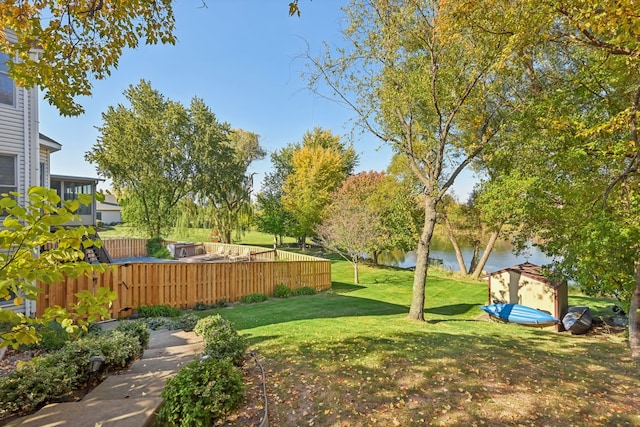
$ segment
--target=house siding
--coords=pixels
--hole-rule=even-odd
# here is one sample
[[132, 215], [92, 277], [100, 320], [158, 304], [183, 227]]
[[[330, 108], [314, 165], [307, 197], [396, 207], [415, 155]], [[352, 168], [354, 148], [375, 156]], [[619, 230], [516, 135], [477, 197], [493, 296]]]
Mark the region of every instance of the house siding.
[[[43, 164], [44, 168], [39, 168], [39, 174], [38, 179], [40, 176], [44, 176], [44, 186], [48, 188], [50, 187], [50, 151], [41, 147], [39, 155], [39, 163]], [[39, 179], [37, 185], [41, 185]]]
[[[38, 166], [37, 160], [43, 156], [39, 150], [38, 113], [38, 101], [37, 88], [27, 89], [16, 86], [15, 93], [15, 105], [8, 105], [0, 104], [0, 154], [16, 156], [16, 191], [25, 194], [30, 186], [39, 183]], [[33, 304], [14, 305], [12, 300], [8, 301], [2, 300], [0, 304], [0, 309], [29, 314], [36, 311]], [[14, 36], [10, 31], [5, 34], [10, 41], [16, 41]], [[23, 196], [22, 200], [23, 204], [25, 200]]]

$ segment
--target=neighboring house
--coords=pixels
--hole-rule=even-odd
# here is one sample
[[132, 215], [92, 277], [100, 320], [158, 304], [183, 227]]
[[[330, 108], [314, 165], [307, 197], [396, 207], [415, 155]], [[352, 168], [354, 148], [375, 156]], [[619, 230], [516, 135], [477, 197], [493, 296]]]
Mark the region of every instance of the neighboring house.
[[[98, 180], [94, 178], [84, 178], [50, 175], [50, 155], [62, 148], [61, 144], [39, 132], [38, 88], [27, 89], [18, 87], [9, 76], [6, 62], [10, 56], [0, 52], [0, 194], [12, 191], [25, 195], [31, 186], [40, 186], [57, 189], [63, 199], [73, 199], [80, 193], [94, 194]], [[35, 303], [27, 300], [21, 306], [14, 306], [12, 301], [0, 300], [0, 308], [12, 310], [30, 315], [35, 313]], [[95, 203], [91, 206], [82, 208], [79, 213], [82, 225], [96, 225], [96, 212]], [[31, 54], [38, 55], [35, 49]], [[24, 195], [20, 201], [24, 202]]]
[[122, 207], [118, 203], [115, 196], [111, 194], [105, 194], [105, 198], [104, 202], [97, 202], [96, 206], [97, 216], [97, 220], [102, 222], [106, 224], [114, 224], [121, 223], [122, 221], [121, 211]]
[[[99, 179], [94, 178], [58, 175], [50, 175], [50, 187], [56, 190], [63, 200], [72, 200], [77, 199], [79, 194], [84, 194], [95, 195], [96, 191], [96, 187]], [[80, 217], [80, 221], [75, 221], [68, 225], [96, 225], [97, 221], [96, 212], [97, 212], [95, 198], [90, 206], [81, 205], [76, 213]]]
[[526, 263], [510, 267], [488, 274], [488, 303], [500, 302], [518, 304], [523, 305], [547, 312], [558, 319], [562, 319], [568, 309], [568, 286], [566, 281], [558, 282], [552, 281], [543, 275], [541, 267], [531, 263]]

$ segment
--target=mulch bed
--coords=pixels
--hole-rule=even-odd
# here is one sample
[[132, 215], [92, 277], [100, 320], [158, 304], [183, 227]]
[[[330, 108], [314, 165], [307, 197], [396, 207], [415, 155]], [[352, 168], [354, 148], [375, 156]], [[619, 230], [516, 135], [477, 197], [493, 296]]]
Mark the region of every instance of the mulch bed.
[[28, 361], [35, 357], [46, 354], [46, 352], [42, 350], [34, 350], [18, 351], [8, 347], [2, 357], [0, 353], [0, 377], [8, 375], [16, 369], [19, 363]]
[[243, 370], [246, 388], [244, 397], [240, 407], [235, 413], [231, 414], [225, 422], [219, 425], [224, 427], [241, 426], [259, 426], [264, 415], [265, 409], [265, 398], [263, 395], [263, 384], [262, 371], [253, 357], [247, 357]]

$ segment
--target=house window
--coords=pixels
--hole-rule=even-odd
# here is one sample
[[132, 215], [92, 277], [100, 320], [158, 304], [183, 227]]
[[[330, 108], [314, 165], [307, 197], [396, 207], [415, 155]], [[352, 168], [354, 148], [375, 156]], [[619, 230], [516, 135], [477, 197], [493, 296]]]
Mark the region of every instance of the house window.
[[[64, 181], [64, 194], [62, 198], [65, 200], [73, 200], [77, 199], [79, 194], [88, 194], [92, 195], [92, 185], [84, 183], [70, 182]], [[91, 205], [87, 206], [82, 204], [76, 213], [79, 215], [92, 215], [92, 209]]]
[[42, 187], [46, 187], [46, 165], [44, 162], [40, 162], [40, 176], [39, 185]]
[[12, 191], [17, 191], [16, 166], [16, 157], [9, 155], [0, 155], [0, 194], [4, 193], [8, 193]]
[[9, 56], [5, 53], [0, 52], [0, 104], [11, 105], [11, 106], [15, 105], [15, 85], [13, 81], [9, 76], [8, 71], [8, 66], [7, 61], [9, 60]]

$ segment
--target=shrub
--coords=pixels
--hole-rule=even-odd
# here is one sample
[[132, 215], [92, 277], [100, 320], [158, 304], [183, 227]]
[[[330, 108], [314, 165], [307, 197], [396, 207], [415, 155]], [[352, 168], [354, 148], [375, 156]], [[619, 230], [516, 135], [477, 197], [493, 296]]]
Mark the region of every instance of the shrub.
[[243, 337], [238, 334], [232, 323], [218, 315], [214, 315], [200, 319], [195, 327], [195, 333], [203, 338], [204, 346], [204, 353], [218, 359], [230, 359], [236, 366], [240, 366], [244, 363], [247, 344]]
[[124, 333], [137, 339], [140, 345], [142, 350], [146, 349], [148, 346], [150, 337], [150, 333], [145, 322], [139, 321], [128, 321], [126, 322], [122, 322], [114, 329]]
[[77, 386], [75, 366], [61, 365], [52, 365], [48, 363], [38, 363], [34, 358], [32, 362], [13, 372], [8, 376], [0, 378], [0, 418], [14, 413], [21, 414], [26, 414], [35, 410], [44, 404], [50, 402], [60, 400], [71, 394], [72, 390]]
[[291, 296], [292, 292], [290, 288], [283, 284], [277, 284], [274, 290], [274, 296], [278, 298], [287, 298]]
[[316, 290], [312, 287], [308, 286], [303, 286], [305, 287], [302, 287], [292, 291], [292, 295], [296, 296], [305, 295], [314, 295], [316, 294]]
[[170, 426], [212, 426], [219, 420], [223, 420], [229, 414], [238, 407], [242, 400], [244, 393], [243, 373], [228, 360], [211, 359], [193, 362], [180, 369], [174, 377], [169, 379], [162, 393], [164, 403], [158, 414], [158, 419], [161, 425]]
[[260, 293], [254, 293], [247, 295], [243, 296], [240, 300], [240, 302], [248, 304], [262, 302], [267, 300], [268, 296], [264, 294]]
[[172, 259], [171, 253], [169, 251], [164, 245], [164, 240], [160, 237], [155, 237], [147, 240], [147, 252], [149, 256], [157, 258], [166, 259]]
[[197, 302], [193, 307], [192, 309], [196, 311], [202, 311], [209, 310], [215, 308], [215, 305], [213, 304], [208, 304], [201, 302]]
[[181, 315], [181, 311], [179, 308], [170, 306], [165, 304], [166, 305], [160, 305], [140, 306], [136, 309], [139, 316], [144, 318], [155, 317], [177, 317]]
[[181, 329], [188, 332], [193, 330], [200, 319], [200, 318], [191, 313], [186, 313], [180, 318], [174, 321], [173, 322], [172, 329]]
[[69, 339], [69, 335], [63, 327], [57, 321], [52, 321], [40, 328], [41, 340], [38, 346], [48, 352], [56, 351], [62, 348]]
[[121, 368], [126, 366], [132, 360], [142, 353], [143, 348], [139, 340], [138, 336], [119, 330], [114, 330], [102, 339], [98, 341], [101, 353], [105, 356], [105, 366]]
[[[140, 354], [142, 347], [136, 334], [128, 335], [126, 331], [114, 330], [102, 335], [90, 335], [67, 343], [59, 350], [33, 359], [7, 376], [0, 378], [0, 417], [14, 413], [26, 414], [35, 410], [46, 403], [64, 400], [72, 394], [73, 390], [81, 388], [89, 375], [89, 357], [94, 356], [105, 356], [105, 363], [101, 369], [124, 366]], [[129, 327], [137, 330], [140, 326]]]
[[172, 321], [170, 318], [164, 317], [151, 317], [144, 320], [149, 329], [153, 330], [166, 329], [171, 329]]

